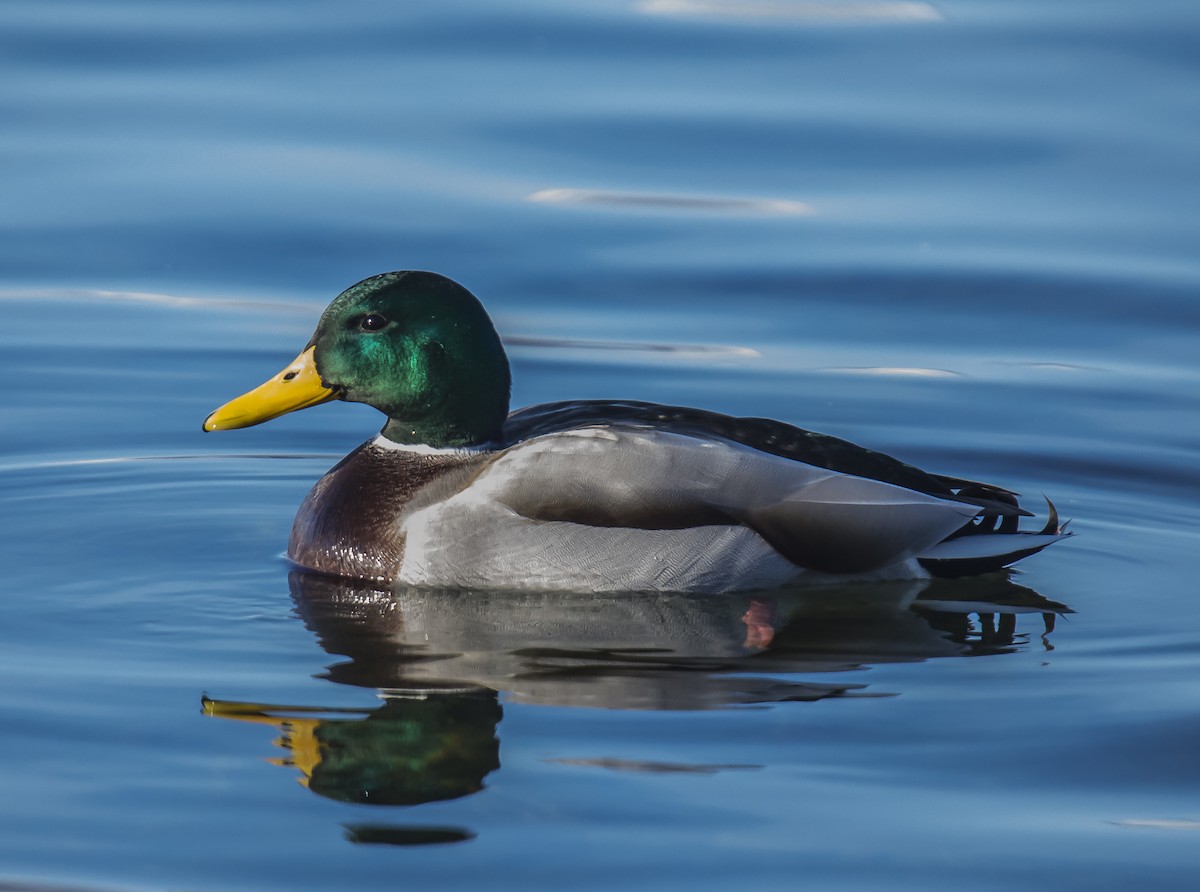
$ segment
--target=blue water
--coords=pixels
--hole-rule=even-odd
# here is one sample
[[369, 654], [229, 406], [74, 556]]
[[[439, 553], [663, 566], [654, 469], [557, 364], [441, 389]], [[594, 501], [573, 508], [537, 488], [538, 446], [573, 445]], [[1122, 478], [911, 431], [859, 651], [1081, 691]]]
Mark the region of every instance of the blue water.
[[[0, 886], [80, 889], [981, 889], [1194, 889], [1200, 880], [1200, 617], [1193, 564], [1200, 549], [1200, 267], [1196, 252], [1200, 198], [1200, 8], [1191, 2], [929, 3], [684, 0], [417, 4], [8, 0], [0, 11], [0, 371], [7, 398], [0, 429], [0, 523], [5, 569], [0, 608]], [[874, 446], [931, 469], [1050, 495], [1078, 535], [1023, 563], [1019, 573], [916, 590], [902, 585], [710, 598], [384, 592], [291, 579], [282, 554], [295, 506], [322, 471], [380, 426], [366, 407], [331, 404], [238, 433], [201, 434], [204, 415], [294, 357], [328, 299], [360, 277], [400, 268], [435, 269], [469, 286], [490, 309], [514, 359], [514, 405], [590, 396], [647, 399], [781, 419]]]

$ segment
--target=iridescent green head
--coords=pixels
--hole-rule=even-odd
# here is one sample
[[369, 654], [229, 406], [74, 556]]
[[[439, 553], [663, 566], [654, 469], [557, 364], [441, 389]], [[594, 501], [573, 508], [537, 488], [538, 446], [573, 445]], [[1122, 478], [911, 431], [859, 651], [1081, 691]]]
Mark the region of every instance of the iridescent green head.
[[405, 271], [380, 274], [358, 283], [340, 294], [323, 313], [312, 340], [296, 361], [259, 388], [215, 411], [204, 424], [206, 430], [247, 426], [333, 398], [369, 404], [389, 416], [383, 434], [394, 442], [449, 446], [475, 445], [497, 439], [508, 410], [511, 377], [502, 344], [484, 308], [469, 291], [447, 278], [430, 272]]

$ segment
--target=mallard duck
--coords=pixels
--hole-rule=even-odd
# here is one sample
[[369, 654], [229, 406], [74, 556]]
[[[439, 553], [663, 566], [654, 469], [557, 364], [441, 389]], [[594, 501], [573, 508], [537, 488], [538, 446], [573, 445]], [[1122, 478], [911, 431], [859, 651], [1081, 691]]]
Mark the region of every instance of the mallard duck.
[[765, 589], [795, 583], [976, 574], [1001, 568], [1066, 536], [1051, 505], [1049, 523], [1039, 532], [1018, 531], [1019, 517], [1030, 515], [1005, 488], [932, 474], [881, 453], [780, 422], [642, 402], [586, 401], [549, 403], [509, 413], [510, 370], [500, 338], [481, 303], [464, 287], [436, 273], [400, 270], [368, 278], [343, 291], [322, 314], [312, 339], [295, 360], [267, 382], [217, 409], [204, 421], [204, 431], [241, 428], [335, 399], [367, 403], [388, 416], [381, 433], [354, 450], [318, 481], [297, 511], [287, 553], [301, 567], [342, 576], [412, 585], [543, 590], [722, 591]]

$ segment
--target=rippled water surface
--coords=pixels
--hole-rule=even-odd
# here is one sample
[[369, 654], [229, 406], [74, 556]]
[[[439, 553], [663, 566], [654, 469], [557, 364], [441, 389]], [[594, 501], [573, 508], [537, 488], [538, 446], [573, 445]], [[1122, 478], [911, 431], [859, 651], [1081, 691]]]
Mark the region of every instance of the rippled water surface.
[[[8, 0], [0, 11], [0, 221], [0, 369], [8, 398], [0, 433], [0, 516], [5, 572], [0, 608], [0, 887], [95, 889], [1195, 889], [1200, 880], [1200, 622], [1194, 561], [1200, 548], [1200, 320], [1196, 209], [1200, 207], [1199, 8], [1193, 2], [842, 2], [698, 0], [411, 4]], [[228, 435], [199, 432], [206, 412], [274, 372], [306, 342], [323, 304], [357, 278], [393, 268], [438, 269], [481, 296], [511, 348], [515, 405], [583, 396], [645, 399], [782, 419], [889, 451], [929, 469], [1050, 495], [1077, 535], [1002, 577], [709, 597], [385, 591], [294, 574], [281, 556], [295, 508], [315, 478], [380, 425], [372, 409], [336, 403]]]

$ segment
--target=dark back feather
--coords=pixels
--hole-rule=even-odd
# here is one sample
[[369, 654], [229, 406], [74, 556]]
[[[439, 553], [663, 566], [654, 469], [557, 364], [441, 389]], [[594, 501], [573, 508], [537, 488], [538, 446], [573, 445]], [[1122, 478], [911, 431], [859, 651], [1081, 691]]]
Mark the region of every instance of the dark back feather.
[[888, 455], [829, 435], [813, 432], [771, 419], [731, 416], [706, 410], [636, 401], [589, 400], [546, 403], [511, 412], [502, 430], [506, 446], [546, 434], [613, 423], [629, 426], [642, 426], [705, 439], [717, 438], [731, 441], [766, 453], [843, 473], [888, 483], [930, 495], [977, 505], [988, 515], [1016, 516], [1029, 514], [1018, 507], [1012, 493], [998, 487], [931, 474]]

